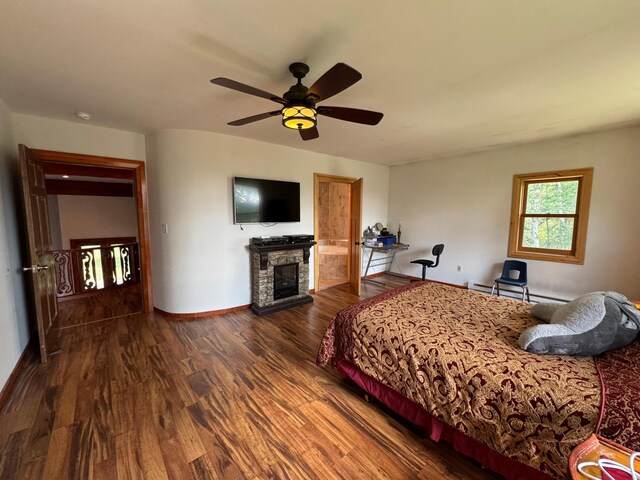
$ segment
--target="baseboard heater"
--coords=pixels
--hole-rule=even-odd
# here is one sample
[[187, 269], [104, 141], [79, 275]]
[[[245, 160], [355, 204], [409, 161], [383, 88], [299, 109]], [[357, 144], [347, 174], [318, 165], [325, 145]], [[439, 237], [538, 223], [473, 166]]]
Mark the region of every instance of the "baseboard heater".
[[[567, 303], [571, 300], [537, 294], [530, 291], [531, 303], [549, 302], [558, 303]], [[492, 289], [492, 285], [486, 285], [470, 281], [467, 285], [467, 289], [489, 294], [490, 294]], [[500, 291], [500, 296], [515, 299], [521, 301], [522, 295], [520, 290], [508, 290], [501, 286]]]

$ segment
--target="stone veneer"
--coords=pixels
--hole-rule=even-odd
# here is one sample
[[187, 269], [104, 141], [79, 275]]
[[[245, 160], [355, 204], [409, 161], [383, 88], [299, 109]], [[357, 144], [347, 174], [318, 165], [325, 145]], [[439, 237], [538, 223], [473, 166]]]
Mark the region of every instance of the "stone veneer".
[[[270, 247], [266, 246], [262, 247], [251, 246], [252, 274], [252, 310], [259, 315], [273, 312], [294, 306], [312, 302], [312, 298], [309, 294], [309, 249], [313, 244], [306, 243], [304, 246], [293, 244]], [[274, 301], [274, 266], [291, 264], [298, 263], [298, 290], [299, 294]]]

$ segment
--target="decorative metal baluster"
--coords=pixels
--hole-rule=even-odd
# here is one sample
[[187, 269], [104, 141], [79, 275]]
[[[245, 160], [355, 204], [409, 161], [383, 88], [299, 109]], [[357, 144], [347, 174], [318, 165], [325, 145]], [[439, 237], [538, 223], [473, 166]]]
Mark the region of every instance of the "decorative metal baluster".
[[56, 275], [56, 292], [58, 297], [68, 296], [74, 294], [73, 275], [71, 256], [71, 252], [65, 251], [54, 251], [53, 253]]
[[105, 288], [116, 286], [117, 284], [113, 247], [101, 247], [102, 257], [103, 276], [105, 283]]
[[82, 287], [84, 291], [94, 290], [97, 288], [96, 275], [95, 262], [95, 258], [94, 251], [89, 249], [80, 251], [81, 262], [82, 268]]
[[131, 269], [130, 260], [130, 256], [132, 245], [128, 245], [126, 246], [122, 246], [120, 251], [121, 255], [121, 260], [123, 281], [126, 283], [132, 281]]

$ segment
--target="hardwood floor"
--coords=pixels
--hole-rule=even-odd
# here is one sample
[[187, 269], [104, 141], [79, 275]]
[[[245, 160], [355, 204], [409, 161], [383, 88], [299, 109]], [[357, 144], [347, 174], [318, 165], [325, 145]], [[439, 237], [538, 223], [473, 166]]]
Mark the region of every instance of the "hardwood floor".
[[[422, 478], [491, 479], [495, 477], [444, 445], [432, 443], [417, 429], [374, 404], [366, 403], [360, 390], [330, 368], [318, 368], [314, 362], [321, 336], [334, 313], [358, 299], [344, 285], [314, 294], [314, 303], [259, 318], [248, 310], [189, 322], [172, 321], [159, 314], [140, 314], [65, 330], [62, 341], [64, 352], [45, 365], [33, 363], [21, 374], [0, 415], [0, 479], [236, 479]], [[384, 277], [387, 287], [363, 282], [363, 297], [370, 296], [403, 282], [398, 278]]]
[[58, 305], [61, 329], [74, 328], [81, 325], [142, 312], [143, 308], [143, 302], [141, 284], [137, 282], [129, 285], [124, 285], [117, 288], [68, 297], [63, 297], [58, 300]]

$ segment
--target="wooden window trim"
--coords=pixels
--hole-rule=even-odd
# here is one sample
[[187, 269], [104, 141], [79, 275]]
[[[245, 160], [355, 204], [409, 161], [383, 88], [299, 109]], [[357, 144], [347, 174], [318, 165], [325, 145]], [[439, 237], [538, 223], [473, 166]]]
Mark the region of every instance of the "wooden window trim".
[[[514, 175], [508, 251], [509, 257], [577, 264], [584, 264], [586, 249], [588, 223], [593, 175], [593, 168], [578, 169]], [[560, 180], [575, 180], [579, 182], [576, 212], [572, 214], [523, 214], [526, 205], [527, 185], [531, 183], [556, 182]], [[574, 231], [573, 250], [558, 250], [526, 247], [522, 247], [522, 233], [524, 229], [524, 220], [531, 217], [542, 218], [574, 218]]]

